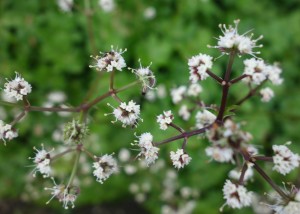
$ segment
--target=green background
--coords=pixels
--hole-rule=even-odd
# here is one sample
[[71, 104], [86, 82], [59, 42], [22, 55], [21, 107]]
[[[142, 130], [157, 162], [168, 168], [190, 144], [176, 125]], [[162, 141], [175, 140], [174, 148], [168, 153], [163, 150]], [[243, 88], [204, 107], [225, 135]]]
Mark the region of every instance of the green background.
[[[116, 1], [116, 9], [110, 13], [104, 12], [95, 0], [75, 1], [76, 7], [70, 12], [62, 12], [54, 1], [29, 0], [25, 1], [1, 0], [0, 5], [0, 78], [2, 89], [6, 78], [12, 79], [16, 70], [34, 87], [29, 99], [32, 105], [40, 106], [47, 98], [47, 93], [58, 90], [66, 92], [67, 104], [75, 106], [81, 102], [90, 85], [97, 75], [94, 69], [88, 67], [95, 62], [88, 56], [96, 53], [109, 50], [111, 45], [129, 49], [123, 55], [129, 67], [137, 68], [139, 57], [145, 66], [152, 62], [151, 69], [157, 77], [158, 84], [164, 84], [168, 92], [173, 87], [188, 83], [188, 70], [187, 61], [190, 57], [199, 53], [206, 53], [216, 57], [220, 55], [219, 50], [207, 48], [207, 44], [215, 45], [220, 34], [219, 23], [231, 24], [236, 18], [241, 19], [239, 30], [242, 33], [254, 28], [255, 38], [262, 34], [264, 38], [258, 42], [264, 44], [260, 56], [270, 63], [279, 62], [283, 70], [284, 85], [273, 87], [276, 97], [269, 103], [263, 104], [257, 96], [244, 104], [237, 112], [236, 121], [247, 121], [245, 129], [254, 135], [253, 144], [257, 145], [261, 153], [271, 155], [271, 145], [292, 141], [291, 149], [300, 153], [300, 119], [299, 73], [300, 59], [300, 4], [298, 0], [259, 1], [249, 0], [238, 1], [230, 0], [217, 1], [207, 0], [154, 0], [150, 1], [142, 0]], [[41, 178], [31, 179], [32, 164], [28, 157], [33, 156], [32, 147], [44, 143], [48, 149], [61, 145], [52, 139], [52, 134], [61, 124], [70, 121], [72, 117], [59, 117], [56, 113], [49, 116], [39, 112], [31, 112], [17, 127], [20, 137], [0, 147], [0, 197], [3, 208], [11, 209], [11, 213], [41, 212], [65, 212], [55, 200], [46, 207], [44, 203], [50, 198], [50, 194], [44, 192], [43, 187], [51, 185], [50, 181]], [[179, 147], [181, 142], [177, 141], [162, 147], [159, 158], [165, 160], [165, 167], [155, 172], [143, 168], [133, 175], [126, 175], [121, 167], [120, 174], [113, 176], [102, 185], [96, 182], [92, 174], [84, 174], [84, 168], [90, 165], [83, 166], [79, 178], [81, 189], [74, 212], [81, 212], [95, 206], [110, 208], [120, 206], [127, 213], [159, 213], [164, 202], [160, 196], [167, 170], [172, 168], [168, 152]], [[156, 141], [178, 134], [172, 130], [160, 131], [155, 117], [164, 110], [178, 111], [178, 107], [172, 104], [170, 97], [149, 102], [140, 96], [140, 92], [135, 88], [122, 93], [120, 97], [124, 100], [135, 100], [142, 105], [142, 117], [144, 121], [135, 130], [121, 128], [120, 124], [111, 124], [112, 116], [104, 117], [104, 113], [113, 111], [105, 104], [109, 102], [116, 106], [116, 102], [109, 98], [92, 110], [90, 120], [90, 129], [92, 134], [88, 140], [87, 145], [95, 154], [116, 153], [122, 148], [132, 148], [131, 144], [134, 139], [134, 131], [138, 134], [149, 131], [153, 134]], [[194, 213], [217, 213], [220, 206], [224, 203], [221, 189], [229, 171], [233, 166], [229, 164], [209, 163], [204, 151], [208, 141], [194, 137], [189, 140], [187, 150], [193, 159], [189, 166], [179, 171], [177, 181], [179, 186], [189, 186], [200, 192]], [[200, 84], [205, 88], [201, 96], [206, 102], [220, 104], [220, 88], [213, 80], [209, 79]], [[151, 189], [146, 195], [147, 201], [138, 205], [134, 204], [134, 197], [127, 189], [132, 182], [140, 184], [145, 182], [150, 183]], [[283, 181], [300, 182], [297, 169], [286, 178], [272, 171], [270, 164], [264, 167], [279, 185]], [[67, 181], [72, 165], [68, 158], [56, 166], [59, 173], [58, 179]], [[116, 74], [116, 86], [119, 87], [135, 80], [134, 74], [127, 70]], [[271, 188], [257, 175], [255, 181], [249, 183], [249, 189], [262, 194]], [[243, 84], [239, 84], [230, 91], [229, 103], [233, 103], [247, 93], [247, 89]], [[227, 57], [224, 56], [214, 62], [213, 71], [221, 77], [226, 66]], [[104, 93], [108, 87], [108, 75], [104, 74], [99, 82], [96, 95]], [[144, 19], [144, 10], [150, 6], [156, 8], [156, 16], [151, 20]], [[11, 121], [16, 114], [16, 109], [2, 107], [5, 111], [5, 123]], [[244, 56], [240, 59], [236, 59], [233, 76], [241, 75]], [[193, 127], [194, 121], [185, 123], [175, 114], [175, 122], [186, 128]], [[234, 210], [226, 208], [224, 213], [253, 213], [252, 209]], [[88, 1], [92, 14], [89, 19], [86, 15]], [[175, 204], [182, 202], [177, 189]], [[138, 152], [131, 150], [133, 159]], [[136, 160], [133, 164], [139, 165]]]

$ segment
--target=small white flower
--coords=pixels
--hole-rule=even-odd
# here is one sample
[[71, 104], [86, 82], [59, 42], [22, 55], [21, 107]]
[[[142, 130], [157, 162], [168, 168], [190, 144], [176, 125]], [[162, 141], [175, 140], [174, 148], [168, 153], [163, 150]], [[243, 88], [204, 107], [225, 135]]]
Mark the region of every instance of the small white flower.
[[50, 188], [43, 188], [46, 190], [50, 190], [51, 192], [52, 197], [45, 203], [48, 205], [53, 198], [57, 198], [59, 201], [63, 203], [63, 207], [66, 209], [68, 209], [70, 204], [71, 208], [74, 208], [75, 206], [74, 202], [75, 202], [80, 192], [80, 190], [78, 187], [74, 186], [70, 187], [66, 187], [66, 186], [62, 184], [58, 185], [55, 182], [53, 178], [50, 178], [53, 180], [54, 186]]
[[147, 18], [149, 20], [155, 18], [156, 14], [156, 9], [153, 7], [147, 7], [144, 12], [144, 16], [146, 20]]
[[182, 105], [181, 108], [180, 108], [178, 113], [181, 118], [182, 116], [182, 119], [186, 121], [190, 118], [191, 114], [187, 106], [186, 105]]
[[73, 4], [73, 0], [57, 0], [57, 3], [60, 9], [65, 12], [70, 12], [72, 8]]
[[191, 84], [188, 89], [187, 94], [189, 96], [197, 97], [202, 91], [203, 90], [201, 86], [199, 84], [195, 83], [196, 84]]
[[138, 140], [136, 140], [137, 144], [133, 144], [133, 145], [137, 145], [141, 150], [139, 154], [138, 153], [138, 157], [142, 157], [141, 156], [145, 158], [145, 162], [147, 166], [149, 166], [154, 163], [158, 158], [158, 154], [159, 148], [153, 146], [153, 136], [149, 133], [144, 133], [140, 136], [137, 136]]
[[[122, 102], [118, 108], [115, 108], [108, 104], [110, 106], [114, 109], [112, 114], [115, 116], [116, 120], [111, 122], [113, 123], [117, 121], [119, 121], [123, 124], [122, 126], [124, 127], [129, 126], [136, 127], [139, 119], [141, 120], [140, 116], [139, 118], [140, 110], [140, 105], [137, 105], [134, 101], [130, 100], [127, 105], [125, 102]], [[109, 114], [104, 114], [107, 115]]]
[[111, 51], [104, 53], [102, 53], [100, 52], [102, 56], [98, 56], [92, 57], [98, 62], [94, 65], [90, 65], [91, 68], [94, 67], [98, 70], [100, 71], [104, 70], [108, 72], [112, 72], [114, 69], [114, 68], [120, 71], [122, 71], [123, 68], [126, 67], [126, 63], [122, 55], [126, 50], [127, 49], [123, 50], [121, 48], [118, 52], [118, 50], [114, 50], [112, 45], [111, 50]]
[[184, 153], [183, 149], [178, 149], [176, 152], [176, 153], [172, 151], [170, 152], [170, 156], [174, 167], [179, 169], [184, 167], [184, 166], [188, 165], [192, 158], [188, 155], [189, 154]]
[[14, 80], [8, 81], [7, 79], [7, 83], [5, 83], [4, 87], [5, 87], [4, 91], [8, 97], [13, 98], [14, 98], [17, 100], [23, 100], [23, 96], [26, 96], [31, 93], [32, 89], [31, 85], [26, 81], [16, 72], [16, 76]]
[[230, 180], [226, 180], [225, 184], [223, 188], [224, 199], [226, 200], [226, 203], [222, 206], [220, 210], [222, 211], [224, 206], [227, 205], [231, 207], [232, 208], [236, 208], [240, 209], [243, 207], [250, 206], [252, 202], [252, 192], [248, 192], [246, 188], [244, 186], [236, 184], [233, 184]]
[[115, 3], [114, 0], [99, 0], [99, 5], [105, 12], [109, 12], [113, 11], [115, 7]]
[[213, 48], [217, 48], [222, 52], [226, 54], [230, 52], [235, 49], [239, 55], [246, 54], [247, 54], [251, 55], [255, 57], [255, 54], [259, 54], [261, 52], [253, 52], [253, 48], [260, 47], [262, 47], [262, 45], [256, 45], [257, 41], [263, 38], [263, 36], [260, 36], [256, 39], [252, 39], [253, 34], [247, 35], [249, 31], [241, 35], [238, 32], [238, 25], [240, 20], [235, 20], [234, 22], [235, 26], [229, 25], [227, 28], [225, 24], [220, 24], [219, 27], [224, 35], [220, 36], [219, 37], [217, 45], [218, 46], [208, 46]]
[[196, 127], [200, 129], [201, 128], [202, 128], [207, 125], [209, 125], [213, 123], [215, 121], [216, 117], [214, 114], [207, 110], [203, 110], [201, 113], [201, 111], [197, 112], [196, 117]]
[[129, 161], [131, 155], [129, 150], [124, 148], [122, 148], [119, 152], [118, 157], [120, 161], [125, 162]]
[[131, 69], [133, 73], [135, 73], [139, 80], [141, 81], [142, 85], [142, 93], [144, 94], [146, 93], [155, 86], [156, 80], [155, 76], [154, 76], [152, 71], [148, 68], [152, 65], [150, 63], [150, 65], [146, 67], [142, 67], [141, 62], [139, 59], [140, 67], [141, 68], [135, 69]]
[[14, 130], [10, 124], [5, 124], [1, 119], [0, 122], [0, 140], [1, 138], [4, 142], [4, 145], [6, 145], [6, 140], [10, 140], [9, 141], [18, 136], [18, 133]]
[[201, 54], [191, 57], [193, 58], [189, 59], [188, 64], [190, 72], [190, 76], [189, 78], [192, 83], [195, 83], [200, 80], [204, 80], [209, 76], [206, 72], [207, 70], [212, 68], [212, 57], [208, 55], [199, 53]]
[[276, 63], [272, 65], [268, 65], [266, 71], [267, 75], [268, 73], [268, 78], [274, 85], [278, 85], [282, 84], [283, 80], [280, 75], [281, 75], [282, 71], [282, 70], [277, 63]]
[[[293, 153], [289, 150], [287, 146], [283, 145], [273, 145], [272, 148], [275, 154], [273, 157], [274, 166], [273, 169], [274, 170], [284, 175], [288, 174], [291, 171], [297, 167], [299, 167], [300, 158], [298, 154]], [[286, 143], [289, 144], [290, 142]]]
[[263, 81], [267, 79], [267, 74], [268, 76], [267, 70], [267, 66], [264, 62], [264, 61], [259, 59], [251, 58], [252, 59], [248, 59], [244, 60], [244, 66], [245, 64], [244, 73], [242, 73], [248, 75], [248, 77], [243, 79], [244, 82], [250, 82], [256, 85], [258, 85], [262, 83]]
[[48, 101], [52, 103], [61, 103], [65, 101], [66, 99], [66, 94], [64, 92], [60, 91], [54, 91], [50, 93], [47, 96]]
[[261, 97], [262, 95], [261, 101], [264, 102], [268, 102], [274, 97], [274, 93], [272, 89], [268, 87], [264, 88], [260, 90]]
[[234, 162], [233, 157], [233, 151], [232, 149], [228, 147], [223, 147], [215, 146], [213, 147], [208, 147], [205, 149], [206, 155], [210, 157], [214, 160], [218, 162]]
[[117, 172], [118, 170], [117, 164], [116, 160], [111, 156], [113, 155], [107, 155], [107, 154], [100, 157], [94, 157], [98, 160], [97, 161], [93, 163], [93, 168], [95, 168], [94, 172], [93, 170], [93, 174], [96, 178], [96, 181], [101, 183], [101, 184], [112, 175], [112, 174]]
[[33, 159], [33, 161], [36, 166], [34, 170], [33, 171], [33, 177], [36, 177], [36, 173], [39, 172], [43, 175], [44, 178], [49, 177], [50, 174], [52, 170], [51, 169], [50, 165], [51, 157], [50, 159], [50, 154], [52, 150], [48, 152], [44, 149], [44, 145], [42, 143], [42, 149], [38, 150], [38, 149], [34, 147], [33, 149], [37, 152], [34, 154], [36, 154], [34, 158], [29, 157], [29, 159]]
[[183, 99], [184, 95], [185, 94], [187, 89], [186, 86], [179, 86], [181, 87], [171, 89], [171, 95], [173, 103], [176, 104], [178, 103]]
[[157, 118], [157, 122], [159, 123], [160, 127], [160, 129], [165, 130], [167, 129], [169, 124], [171, 124], [174, 118], [173, 114], [172, 114], [171, 110], [167, 111], [164, 111], [163, 114], [158, 115]]

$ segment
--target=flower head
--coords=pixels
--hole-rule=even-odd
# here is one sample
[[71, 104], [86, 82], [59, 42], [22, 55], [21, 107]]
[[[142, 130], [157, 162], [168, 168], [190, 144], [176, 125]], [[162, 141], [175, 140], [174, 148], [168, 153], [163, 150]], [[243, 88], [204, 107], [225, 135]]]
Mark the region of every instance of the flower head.
[[254, 53], [253, 48], [259, 47], [259, 48], [263, 46], [261, 45], [256, 45], [257, 41], [263, 38], [262, 34], [261, 36], [260, 36], [256, 39], [252, 39], [253, 35], [254, 34], [247, 35], [249, 31], [241, 35], [238, 32], [238, 25], [240, 21], [241, 20], [235, 20], [234, 22], [235, 26], [229, 25], [227, 28], [225, 24], [220, 24], [219, 27], [224, 35], [220, 36], [219, 35], [217, 46], [209, 46], [207, 47], [217, 48], [224, 54], [229, 54], [232, 50], [236, 50], [239, 55], [245, 54], [249, 54], [250, 55], [255, 56], [255, 54], [259, 54], [261, 52], [255, 52]]
[[189, 59], [188, 64], [190, 72], [190, 76], [189, 78], [192, 83], [195, 83], [200, 80], [204, 80], [209, 76], [206, 72], [207, 70], [212, 68], [212, 57], [208, 55], [199, 53], [198, 55], [191, 57], [193, 58]]
[[233, 150], [229, 147], [223, 147], [216, 145], [215, 146], [209, 147], [208, 146], [205, 150], [207, 156], [212, 158], [214, 160], [218, 162], [234, 162], [233, 155]]
[[243, 74], [247, 75], [247, 78], [243, 79], [244, 82], [250, 82], [256, 85], [258, 85], [262, 83], [263, 81], [267, 79], [267, 66], [264, 62], [264, 61], [260, 59], [250, 58], [252, 59], [248, 59], [244, 60], [244, 66], [245, 64], [244, 72]]
[[70, 205], [72, 209], [73, 208], [75, 207], [74, 201], [75, 202], [80, 192], [80, 190], [78, 187], [74, 186], [67, 187], [63, 184], [57, 185], [54, 180], [55, 179], [51, 178], [53, 180], [54, 186], [50, 188], [46, 187], [45, 190], [50, 190], [51, 192], [52, 197], [45, 203], [48, 205], [53, 198], [57, 198], [59, 201], [63, 203], [63, 207], [66, 209], [68, 209]]
[[[275, 154], [273, 157], [274, 166], [273, 169], [274, 170], [284, 175], [288, 174], [291, 171], [297, 167], [299, 167], [300, 158], [299, 155], [294, 153], [289, 150], [287, 146], [283, 145], [273, 145], [272, 148]], [[286, 143], [289, 144], [290, 144], [290, 142]]]
[[31, 85], [26, 81], [16, 72], [16, 76], [14, 80], [8, 81], [7, 79], [7, 83], [4, 84], [5, 89], [4, 90], [4, 91], [9, 98], [14, 98], [17, 100], [22, 100], [24, 95], [25, 96], [26, 96], [31, 93], [32, 89]]
[[204, 128], [203, 127], [211, 124], [215, 121], [216, 117], [214, 114], [207, 110], [203, 110], [202, 113], [200, 110], [196, 115], [196, 127], [200, 129], [200, 128]]
[[[122, 102], [118, 108], [115, 108], [108, 104], [110, 106], [114, 109], [112, 114], [114, 115], [116, 120], [111, 122], [113, 123], [117, 121], [120, 121], [123, 125], [121, 126], [125, 127], [129, 125], [129, 126], [136, 127], [139, 119], [141, 120], [140, 116], [139, 118], [140, 110], [140, 105], [137, 105], [134, 101], [130, 100], [127, 105], [125, 102]], [[107, 115], [109, 114], [104, 114]]]
[[185, 167], [183, 166], [188, 165], [192, 158], [188, 155], [189, 154], [184, 153], [183, 149], [179, 149], [175, 152], [171, 151], [170, 154], [171, 159], [174, 167], [179, 169]]
[[263, 102], [268, 102], [274, 97], [274, 93], [272, 89], [268, 87], [264, 88], [260, 90], [261, 100]]
[[223, 188], [224, 200], [225, 198], [226, 202], [220, 209], [222, 211], [224, 206], [227, 205], [231, 207], [232, 208], [236, 208], [240, 209], [243, 207], [250, 206], [252, 202], [252, 192], [248, 192], [246, 188], [244, 186], [232, 183], [230, 180], [226, 180], [225, 184]]
[[181, 87], [171, 89], [171, 95], [173, 103], [176, 104], [180, 102], [184, 97], [184, 93], [185, 94], [187, 89], [186, 86], [179, 86]]
[[182, 105], [181, 108], [180, 108], [178, 113], [180, 117], [181, 115], [182, 119], [187, 121], [190, 117], [191, 115], [190, 111], [186, 105]]
[[95, 65], [90, 65], [90, 67], [94, 67], [98, 70], [100, 71], [104, 70], [108, 72], [112, 72], [114, 69], [114, 68], [120, 71], [122, 71], [123, 68], [127, 66], [126, 65], [124, 58], [123, 59], [122, 55], [126, 50], [127, 49], [123, 50], [121, 48], [118, 52], [118, 50], [114, 50], [112, 45], [111, 50], [111, 51], [104, 53], [100, 52], [102, 56], [98, 56], [92, 57], [97, 61]]
[[93, 170], [93, 174], [96, 178], [96, 181], [100, 182], [101, 184], [112, 175], [112, 174], [117, 172], [118, 170], [117, 164], [116, 160], [111, 156], [113, 155], [107, 155], [107, 154], [100, 157], [94, 157], [98, 160], [97, 161], [93, 163], [93, 168], [95, 168], [94, 172]]
[[189, 96], [196, 97], [201, 93], [203, 89], [202, 89], [201, 85], [200, 85], [196, 83], [192, 84], [191, 84], [188, 89], [187, 94]]
[[33, 177], [36, 177], [36, 173], [39, 172], [43, 175], [44, 178], [49, 177], [49, 176], [51, 172], [50, 162], [51, 160], [50, 155], [51, 151], [49, 152], [44, 149], [44, 145], [42, 143], [42, 149], [38, 150], [38, 149], [34, 147], [33, 149], [36, 151], [35, 156], [34, 158], [29, 157], [29, 159], [33, 159], [33, 161], [36, 167], [35, 168], [33, 171]]
[[163, 114], [158, 115], [157, 118], [157, 122], [159, 123], [160, 127], [160, 129], [165, 130], [168, 128], [168, 124], [169, 126], [172, 122], [174, 118], [173, 114], [172, 114], [171, 110], [167, 111], [164, 111]]
[[67, 143], [73, 143], [78, 144], [82, 143], [85, 138], [88, 134], [89, 131], [87, 126], [85, 124], [81, 123], [78, 121], [73, 119], [73, 121], [68, 123], [64, 126], [64, 141]]
[[0, 122], [0, 140], [1, 138], [4, 142], [4, 145], [6, 145], [6, 140], [10, 140], [9, 141], [18, 136], [18, 134], [14, 128], [9, 124], [5, 124], [1, 119]]
[[149, 133], [144, 133], [140, 136], [137, 136], [138, 140], [136, 140], [137, 144], [133, 144], [136, 145], [142, 149], [138, 155], [138, 157], [142, 157], [141, 156], [145, 158], [145, 162], [147, 166], [149, 166], [155, 162], [158, 158], [158, 154], [159, 148], [155, 147], [153, 144], [153, 136]]

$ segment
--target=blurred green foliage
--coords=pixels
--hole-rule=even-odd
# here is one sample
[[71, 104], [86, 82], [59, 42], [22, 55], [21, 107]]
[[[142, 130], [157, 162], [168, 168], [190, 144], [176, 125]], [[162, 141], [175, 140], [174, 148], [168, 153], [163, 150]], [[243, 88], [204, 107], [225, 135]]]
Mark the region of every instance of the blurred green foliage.
[[[89, 56], [98, 52], [109, 50], [111, 45], [129, 49], [124, 55], [129, 67], [137, 67], [139, 57], [145, 66], [152, 62], [151, 68], [155, 74], [159, 84], [164, 84], [168, 90], [175, 86], [188, 83], [188, 74], [187, 59], [200, 52], [210, 54], [216, 57], [220, 54], [216, 49], [207, 49], [207, 44], [214, 45], [220, 32], [217, 24], [222, 23], [230, 24], [237, 18], [241, 19], [240, 33], [253, 28], [256, 36], [263, 34], [265, 39], [259, 41], [265, 46], [261, 50], [261, 57], [271, 63], [279, 61], [283, 69], [284, 85], [275, 88], [276, 97], [269, 104], [262, 104], [257, 96], [237, 110], [236, 120], [247, 122], [245, 129], [254, 135], [253, 143], [264, 153], [270, 154], [272, 144], [282, 144], [290, 140], [294, 142], [291, 147], [296, 151], [300, 152], [300, 110], [299, 82], [300, 52], [300, 4], [298, 0], [261, 1], [247, 0], [240, 1], [230, 0], [162, 0], [116, 1], [116, 9], [110, 13], [102, 11], [96, 0], [74, 1], [77, 6], [70, 12], [61, 11], [54, 0], [50, 1], [31, 0], [25, 1], [1, 0], [0, 5], [0, 80], [2, 86], [7, 78], [14, 78], [14, 70], [19, 72], [33, 85], [33, 92], [30, 96], [31, 104], [42, 105], [48, 93], [54, 91], [63, 91], [68, 95], [67, 103], [74, 106], [79, 105], [96, 75], [94, 70], [87, 67], [94, 62]], [[59, 117], [56, 113], [46, 117], [43, 113], [33, 112], [17, 125], [20, 137], [4, 146], [0, 146], [0, 198], [5, 199], [20, 199], [26, 190], [31, 163], [27, 158], [33, 155], [32, 147], [44, 143], [49, 148], [60, 145], [51, 138], [52, 134], [62, 123], [70, 121], [71, 117]], [[150, 103], [142, 98], [137, 89], [132, 89], [119, 95], [125, 100], [136, 99], [142, 106], [142, 117], [144, 121], [136, 130], [124, 129], [117, 125], [110, 124], [111, 117], [103, 117], [104, 113], [112, 111], [105, 102], [117, 103], [110, 99], [100, 104], [91, 113], [90, 131], [95, 133], [88, 142], [93, 150], [99, 154], [117, 152], [122, 148], [130, 148], [134, 138], [134, 132], [140, 133], [150, 131], [158, 141], [174, 135], [173, 131], [160, 132], [156, 123], [156, 115], [167, 109], [179, 110], [171, 102], [170, 97]], [[192, 137], [187, 148], [193, 160], [187, 168], [178, 172], [179, 183], [183, 186], [187, 185], [199, 190], [200, 194], [194, 213], [219, 213], [218, 209], [223, 203], [221, 189], [228, 172], [233, 166], [208, 163], [204, 153], [207, 142], [196, 137]], [[162, 203], [159, 196], [162, 188], [161, 183], [164, 173], [149, 173], [148, 169], [131, 176], [122, 173], [111, 178], [102, 185], [93, 181], [87, 185], [82, 185], [82, 193], [76, 202], [77, 206], [103, 203], [133, 197], [127, 190], [131, 182], [151, 181], [152, 190], [143, 206], [152, 213], [159, 213]], [[200, 84], [205, 88], [202, 97], [207, 103], [220, 103], [220, 87], [210, 79]], [[247, 93], [243, 84], [233, 87], [230, 93], [230, 105]], [[136, 78], [128, 71], [116, 74], [117, 88], [132, 81]], [[166, 160], [167, 168], [171, 168], [168, 152], [178, 147], [180, 142], [171, 145], [163, 146], [160, 158]], [[283, 181], [294, 181], [300, 173], [295, 171], [287, 177], [282, 177], [268, 169], [279, 185]], [[224, 56], [215, 62], [213, 71], [222, 76], [228, 58]], [[271, 188], [258, 178], [250, 187], [262, 194]], [[44, 192], [43, 187], [48, 185], [41, 178], [32, 182], [35, 188], [29, 195], [35, 192]], [[97, 96], [108, 89], [108, 76], [104, 75], [98, 87]], [[149, 5], [156, 9], [156, 16], [152, 19], [145, 19], [144, 12]], [[233, 76], [239, 75], [242, 70], [242, 58], [235, 61]], [[6, 107], [6, 121], [12, 120], [16, 111]], [[90, 18], [85, 15], [87, 1], [91, 3], [92, 14]], [[252, 213], [251, 208], [235, 211], [229, 210], [228, 213]], [[50, 195], [44, 194], [36, 203], [43, 205]], [[177, 116], [175, 120], [184, 127], [189, 127], [194, 124], [185, 124]], [[67, 176], [72, 166], [60, 169]], [[56, 201], [49, 206], [57, 206]]]

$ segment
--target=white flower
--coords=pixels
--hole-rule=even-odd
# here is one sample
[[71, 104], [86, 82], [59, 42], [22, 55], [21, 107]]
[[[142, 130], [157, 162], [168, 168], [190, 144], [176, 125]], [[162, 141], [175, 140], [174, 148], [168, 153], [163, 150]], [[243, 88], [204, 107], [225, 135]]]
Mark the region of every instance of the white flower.
[[274, 85], [278, 85], [282, 84], [283, 80], [280, 75], [281, 75], [282, 71], [282, 70], [276, 62], [274, 65], [268, 65], [266, 71], [267, 75], [268, 73], [268, 78]]
[[223, 188], [224, 199], [226, 200], [226, 203], [222, 206], [220, 210], [222, 211], [224, 206], [227, 205], [231, 207], [232, 208], [236, 208], [240, 209], [243, 207], [250, 206], [252, 202], [252, 192], [248, 192], [246, 188], [243, 186], [237, 184], [233, 184], [230, 180], [226, 180], [225, 184]]
[[[122, 102], [118, 108], [115, 108], [108, 104], [110, 106], [114, 109], [112, 114], [115, 116], [116, 120], [111, 122], [113, 123], [117, 121], [120, 121], [123, 125], [121, 126], [125, 127], [128, 126], [128, 125], [133, 127], [137, 126], [139, 118], [140, 120], [141, 118], [139, 117], [140, 111], [140, 105], [137, 105], [134, 101], [130, 100], [127, 105], [125, 102]], [[105, 114], [105, 116], [107, 115], [109, 114]]]
[[150, 88], [152, 90], [156, 82], [156, 79], [152, 71], [148, 68], [152, 65], [150, 63], [150, 65], [146, 67], [142, 67], [141, 62], [139, 59], [140, 67], [141, 68], [135, 69], [131, 69], [133, 73], [135, 73], [139, 80], [141, 81], [142, 85], [142, 93], [144, 94], [148, 92]]
[[106, 12], [112, 12], [110, 11], [114, 10], [115, 6], [115, 4], [114, 0], [99, 0], [99, 6]]
[[18, 136], [18, 133], [14, 130], [10, 124], [5, 124], [1, 119], [0, 122], [0, 140], [1, 138], [4, 142], [4, 146], [6, 142], [5, 140], [9, 140], [9, 141]]
[[70, 12], [72, 8], [73, 4], [73, 0], [57, 0], [57, 3], [60, 9], [65, 12]]
[[214, 160], [218, 162], [234, 162], [233, 157], [233, 151], [232, 149], [228, 147], [223, 147], [215, 146], [213, 147], [208, 147], [205, 149], [206, 155], [210, 157]]
[[31, 94], [32, 89], [31, 85], [26, 81], [16, 72], [16, 76], [14, 80], [9, 81], [3, 86], [5, 87], [4, 91], [8, 97], [13, 98], [14, 98], [17, 100], [22, 100], [23, 98], [23, 96], [27, 96], [30, 92]]
[[300, 213], [300, 202], [292, 201], [290, 201], [286, 206], [282, 207], [283, 208], [279, 211], [274, 214], [293, 214]]
[[98, 160], [97, 161], [93, 163], [93, 168], [95, 168], [94, 172], [93, 170], [93, 174], [96, 178], [96, 181], [101, 183], [101, 184], [112, 175], [112, 174], [117, 172], [118, 170], [117, 164], [116, 160], [111, 156], [113, 155], [107, 155], [107, 154], [100, 157], [94, 157]]
[[171, 124], [174, 118], [173, 114], [172, 114], [171, 110], [167, 111], [164, 111], [163, 114], [158, 115], [157, 118], [157, 122], [159, 123], [160, 127], [160, 129], [165, 130], [167, 129], [169, 124]]
[[227, 54], [228, 53], [235, 49], [239, 55], [245, 54], [249, 54], [253, 56], [260, 53], [261, 52], [253, 52], [253, 48], [260, 47], [262, 47], [262, 45], [256, 45], [257, 41], [263, 38], [263, 36], [261, 36], [256, 39], [252, 39], [253, 34], [247, 35], [249, 31], [241, 35], [238, 32], [238, 25], [240, 20], [235, 20], [234, 22], [235, 26], [230, 25], [229, 24], [228, 29], [225, 24], [220, 24], [219, 27], [224, 35], [220, 36], [219, 37], [217, 45], [218, 46], [208, 46], [210, 47], [217, 48], [222, 52]]
[[185, 94], [187, 89], [186, 86], [181, 86], [177, 88], [173, 88], [171, 91], [171, 95], [173, 103], [176, 104], [178, 103], [183, 99], [184, 95]]
[[129, 150], [124, 148], [122, 148], [119, 152], [118, 157], [121, 162], [125, 162], [129, 161], [131, 155]]
[[[287, 146], [283, 145], [273, 145], [272, 148], [275, 154], [273, 157], [274, 166], [273, 169], [274, 170], [284, 175], [288, 174], [291, 171], [295, 168], [299, 166], [300, 158], [298, 154], [295, 154], [290, 151]], [[289, 144], [290, 142], [286, 143]]]
[[193, 96], [195, 97], [199, 95], [202, 91], [202, 87], [198, 84], [194, 83], [196, 84], [191, 84], [188, 89], [187, 94], [189, 96]]
[[176, 153], [172, 151], [170, 152], [170, 156], [174, 167], [179, 169], [185, 167], [183, 166], [188, 165], [192, 158], [188, 155], [189, 154], [184, 153], [183, 149], [178, 149], [176, 152]]
[[243, 79], [244, 82], [250, 82], [256, 85], [258, 85], [262, 83], [263, 81], [267, 79], [267, 74], [268, 76], [267, 70], [267, 66], [264, 62], [264, 61], [259, 59], [251, 58], [252, 59], [248, 59], [244, 60], [244, 66], [245, 64], [244, 73], [242, 73], [248, 75], [248, 77]]
[[212, 124], [215, 121], [216, 117], [216, 116], [209, 111], [208, 110], [204, 110], [201, 112], [202, 111], [197, 112], [196, 117], [196, 127], [199, 128], [199, 129], [204, 127], [204, 126]]
[[208, 55], [199, 53], [198, 55], [191, 57], [193, 58], [189, 59], [188, 64], [190, 72], [190, 76], [189, 78], [192, 83], [195, 83], [200, 80], [204, 80], [209, 76], [206, 72], [207, 70], [212, 68], [212, 57]]
[[51, 192], [52, 197], [45, 203], [48, 205], [53, 198], [57, 198], [59, 201], [63, 203], [63, 207], [66, 209], [68, 209], [70, 204], [71, 208], [74, 208], [75, 206], [74, 202], [75, 202], [80, 192], [80, 190], [78, 187], [74, 186], [70, 187], [66, 187], [66, 186], [62, 184], [58, 185], [55, 182], [53, 178], [50, 178], [53, 180], [54, 186], [50, 188], [43, 188], [46, 190], [50, 190]]
[[261, 101], [264, 102], [268, 102], [274, 97], [274, 93], [272, 89], [268, 87], [264, 88], [260, 90], [261, 97], [262, 95]]
[[144, 16], [146, 20], [147, 18], [149, 20], [155, 18], [156, 14], [156, 9], [153, 7], [147, 7], [144, 12]]
[[33, 161], [36, 166], [34, 170], [33, 171], [33, 177], [36, 177], [36, 173], [39, 172], [43, 175], [44, 178], [49, 177], [49, 176], [51, 172], [50, 162], [51, 160], [50, 155], [51, 151], [49, 152], [48, 152], [44, 149], [44, 145], [42, 143], [42, 149], [40, 150], [36, 149], [35, 147], [33, 148], [36, 152], [36, 154], [34, 158], [29, 157], [29, 159], [33, 159]]
[[181, 115], [181, 117], [184, 118], [182, 119], [187, 121], [190, 117], [191, 114], [187, 106], [186, 105], [182, 105], [181, 108], [180, 108], [178, 113], [180, 117]]
[[61, 103], [65, 101], [66, 99], [66, 94], [64, 92], [60, 91], [54, 91], [50, 93], [49, 93], [47, 97], [49, 102], [54, 103]]
[[158, 158], [158, 154], [159, 148], [153, 146], [153, 136], [149, 133], [144, 133], [140, 136], [137, 136], [138, 140], [136, 140], [137, 144], [133, 144], [133, 145], [137, 145], [141, 150], [139, 154], [138, 153], [138, 157], [142, 157], [141, 156], [145, 158], [145, 162], [147, 166], [149, 166], [155, 162]]
[[110, 72], [114, 70], [114, 68], [120, 71], [122, 71], [123, 68], [126, 67], [126, 63], [124, 59], [121, 54], [123, 54], [126, 50], [127, 49], [123, 50], [121, 48], [118, 52], [118, 50], [114, 50], [112, 45], [111, 50], [111, 51], [104, 53], [102, 53], [100, 52], [102, 56], [98, 56], [92, 57], [97, 61], [96, 65], [90, 65], [90, 67], [94, 67], [98, 70], [100, 71], [105, 70], [108, 72]]
[[[229, 177], [236, 180], [240, 180], [239, 179], [241, 175], [241, 170], [239, 169], [234, 169], [229, 172]], [[252, 178], [254, 174], [253, 171], [252, 167], [248, 167], [248, 168], [245, 173], [244, 176], [244, 181], [247, 181]]]

